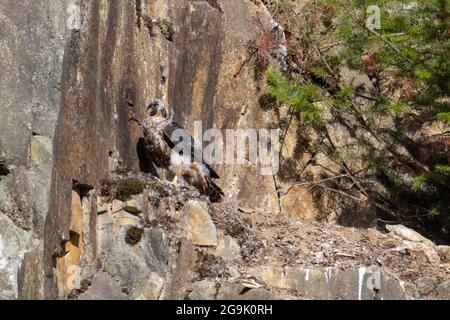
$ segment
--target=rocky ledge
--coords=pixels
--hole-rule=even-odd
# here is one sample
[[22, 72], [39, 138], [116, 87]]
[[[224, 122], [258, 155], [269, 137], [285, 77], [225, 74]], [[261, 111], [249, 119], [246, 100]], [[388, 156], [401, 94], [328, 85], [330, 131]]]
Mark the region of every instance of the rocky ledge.
[[[401, 225], [392, 225], [383, 230], [369, 229], [357, 229], [289, 219], [274, 214], [242, 208], [227, 200], [219, 204], [213, 204], [189, 187], [173, 185], [150, 176], [116, 176], [104, 181], [101, 189], [72, 194], [72, 216], [70, 238], [64, 241], [64, 250], [54, 259], [60, 298], [79, 299], [347, 299], [423, 299], [450, 298], [450, 246], [437, 246], [414, 231]], [[89, 219], [95, 211], [95, 221]]]

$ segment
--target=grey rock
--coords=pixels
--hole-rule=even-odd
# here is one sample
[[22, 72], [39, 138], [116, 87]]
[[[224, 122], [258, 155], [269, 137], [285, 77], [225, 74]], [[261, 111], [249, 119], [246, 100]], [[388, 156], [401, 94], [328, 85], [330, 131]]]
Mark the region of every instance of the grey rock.
[[105, 272], [99, 272], [93, 277], [91, 285], [87, 291], [81, 294], [78, 298], [80, 300], [127, 300], [129, 299], [127, 295], [123, 293], [119, 284], [113, 280], [109, 274]]
[[1, 98], [0, 111], [2, 118], [0, 125], [0, 146], [5, 156], [20, 165], [26, 165], [28, 161], [28, 148], [32, 132], [52, 138], [54, 133], [60, 104], [60, 92], [59, 84], [61, 77], [66, 36], [68, 31], [65, 26], [66, 8], [66, 1], [46, 0], [38, 3], [31, 1], [16, 3], [5, 1], [0, 2], [0, 29], [4, 31], [0, 36], [0, 51], [2, 55], [0, 62], [0, 68], [3, 72], [0, 78], [0, 94]]
[[140, 285], [137, 288], [133, 293], [133, 298], [136, 300], [156, 300], [160, 297], [164, 284], [164, 278], [161, 277], [154, 273], [151, 273], [147, 279]]
[[[38, 235], [43, 227], [43, 217], [39, 217], [35, 215], [35, 210], [33, 207], [32, 199], [28, 187], [28, 181], [32, 176], [28, 175], [29, 172], [22, 167], [20, 167], [11, 174], [0, 180], [0, 212], [5, 214], [13, 221], [15, 225], [25, 230], [35, 229]], [[40, 195], [39, 191], [36, 195]], [[41, 184], [37, 184], [38, 187]]]
[[214, 300], [216, 295], [217, 291], [216, 285], [214, 281], [205, 279], [206, 280], [199, 281], [192, 284], [191, 291], [187, 297], [191, 300]]
[[434, 245], [427, 242], [426, 241], [422, 242], [406, 240], [402, 240], [402, 246], [397, 248], [398, 249], [400, 248], [407, 251], [414, 251], [421, 252], [427, 257], [428, 261], [432, 264], [440, 264], [441, 260], [439, 255]]
[[300, 297], [308, 299], [322, 299], [327, 300], [331, 299], [346, 300], [371, 300], [384, 299], [388, 300], [397, 299], [406, 299], [405, 290], [400, 281], [382, 273], [379, 268], [373, 267], [343, 270], [336, 268], [325, 268], [309, 269], [293, 267], [286, 267], [284, 270], [280, 268], [268, 266], [261, 266], [249, 269], [248, 273], [254, 276], [273, 288], [287, 289], [296, 291]]
[[381, 288], [379, 294], [379, 299], [386, 300], [403, 300], [407, 299], [405, 292], [405, 289], [402, 282], [392, 277], [385, 275], [382, 276]]
[[216, 248], [215, 254], [223, 259], [228, 261], [237, 260], [241, 259], [241, 249], [239, 245], [235, 239], [228, 235], [221, 235], [218, 240], [218, 244]]
[[44, 281], [43, 258], [43, 244], [38, 241], [25, 255], [19, 272], [18, 279], [18, 300], [40, 300], [44, 299]]
[[[50, 184], [52, 168], [51, 151], [44, 149], [52, 146], [46, 146], [41, 150], [30, 154], [31, 166], [21, 166], [17, 167], [6, 177], [1, 177], [0, 182], [0, 212], [4, 213], [13, 220], [16, 225], [27, 230], [33, 230], [37, 237], [43, 237], [45, 219], [49, 209], [50, 195]], [[33, 136], [34, 140], [39, 137]]]
[[82, 216], [83, 228], [82, 237], [83, 243], [84, 253], [81, 260], [81, 278], [83, 279], [92, 277], [96, 271], [97, 239], [97, 224], [96, 201], [96, 190], [90, 190], [87, 194], [83, 196], [82, 201]]
[[427, 245], [432, 246], [434, 245], [433, 242], [419, 234], [419, 233], [413, 230], [402, 225], [387, 225], [386, 228], [391, 232], [407, 241], [418, 242], [423, 243]]
[[126, 204], [120, 200], [114, 199], [112, 203], [112, 213], [116, 213], [119, 212], [124, 208]]
[[119, 282], [122, 287], [126, 288], [131, 292], [148, 279], [153, 272], [159, 276], [163, 277], [166, 272], [167, 261], [169, 252], [168, 245], [168, 240], [163, 230], [158, 229], [146, 230], [138, 244], [131, 246], [126, 243], [124, 233], [114, 239], [111, 249], [107, 252], [104, 266], [104, 270], [113, 276]]
[[97, 253], [100, 254], [107, 252], [112, 246], [113, 240], [114, 220], [111, 214], [108, 213], [97, 216]]
[[208, 208], [207, 204], [194, 201], [190, 201], [183, 209], [185, 219], [184, 223], [186, 230], [186, 235], [192, 242], [194, 244], [201, 246], [217, 246], [217, 232], [214, 224], [210, 216], [209, 208]]
[[439, 285], [437, 291], [438, 292], [437, 297], [438, 299], [449, 300], [450, 300], [450, 280], [447, 281]]
[[237, 268], [233, 266], [229, 266], [227, 269], [228, 273], [232, 280], [233, 279], [237, 279], [239, 278], [241, 274]]
[[170, 252], [169, 245], [169, 240], [165, 232], [161, 229], [153, 229], [149, 230], [146, 230], [141, 241], [139, 245], [143, 256], [147, 264], [152, 271], [163, 277], [167, 270], [166, 270]]
[[220, 288], [216, 299], [223, 300], [274, 300], [276, 297], [266, 289], [260, 288], [250, 289], [243, 285], [238, 283], [224, 283]]
[[129, 247], [123, 246], [116, 243], [108, 254], [104, 264], [104, 270], [113, 276], [113, 278], [120, 283], [121, 287], [126, 288], [131, 292], [151, 274], [151, 272], [140, 252], [137, 252]]
[[258, 266], [247, 269], [247, 273], [253, 276], [262, 281], [266, 284], [272, 287], [277, 288], [285, 288], [285, 280], [284, 282], [285, 277], [283, 269], [279, 267], [269, 266]]
[[167, 299], [172, 299], [178, 300], [186, 298], [186, 293], [188, 289], [189, 281], [192, 279], [197, 260], [197, 254], [193, 245], [187, 239], [183, 238], [180, 242], [179, 246], [178, 254], [172, 264], [171, 273], [171, 278], [169, 283], [165, 291], [164, 298]]
[[415, 283], [417, 288], [421, 294], [425, 294], [426, 295], [431, 293], [434, 289], [435, 284], [435, 280], [431, 277], [425, 276], [426, 277], [419, 278]]
[[44, 232], [44, 224], [49, 209], [52, 166], [52, 162], [47, 162], [40, 166], [30, 168], [24, 171], [23, 172], [26, 190], [23, 191], [29, 199], [33, 214], [33, 228], [37, 236], [41, 237]]
[[18, 299], [18, 273], [25, 254], [30, 245], [30, 237], [28, 233], [16, 226], [11, 219], [0, 213], [0, 300]]

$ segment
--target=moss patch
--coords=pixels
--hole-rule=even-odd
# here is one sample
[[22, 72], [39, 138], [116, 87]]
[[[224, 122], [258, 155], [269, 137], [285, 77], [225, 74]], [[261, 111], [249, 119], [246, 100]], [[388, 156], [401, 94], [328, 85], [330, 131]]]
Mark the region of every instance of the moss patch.
[[126, 201], [129, 200], [132, 195], [136, 195], [142, 193], [144, 188], [144, 185], [140, 180], [132, 178], [122, 180], [117, 183], [116, 198], [122, 201]]
[[141, 240], [144, 230], [144, 229], [133, 226], [127, 230], [127, 232], [125, 238], [126, 243], [127, 243], [131, 245], [135, 245]]

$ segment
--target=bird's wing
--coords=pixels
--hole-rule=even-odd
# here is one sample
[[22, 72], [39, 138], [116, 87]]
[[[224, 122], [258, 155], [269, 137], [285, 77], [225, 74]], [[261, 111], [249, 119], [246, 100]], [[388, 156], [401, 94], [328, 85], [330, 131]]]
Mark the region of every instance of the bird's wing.
[[[183, 150], [190, 150], [194, 162], [202, 164], [208, 169], [212, 178], [219, 179], [219, 175], [206, 163], [203, 157], [202, 149], [198, 142], [190, 135], [188, 131], [176, 123], [175, 122], [171, 122], [164, 127], [164, 138], [167, 143], [172, 149], [176, 146]], [[177, 130], [181, 130], [177, 132], [176, 136], [182, 136], [184, 140], [180, 141], [174, 141], [174, 132]]]

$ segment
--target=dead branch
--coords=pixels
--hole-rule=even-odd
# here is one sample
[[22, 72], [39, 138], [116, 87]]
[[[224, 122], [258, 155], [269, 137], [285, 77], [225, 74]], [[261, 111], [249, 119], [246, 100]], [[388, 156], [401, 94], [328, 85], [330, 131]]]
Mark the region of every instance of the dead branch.
[[243, 62], [238, 70], [233, 76], [235, 78], [239, 77], [238, 76], [242, 71], [244, 67], [247, 63], [249, 63], [256, 53], [257, 53], [258, 49], [257, 48], [250, 52], [250, 53]]

